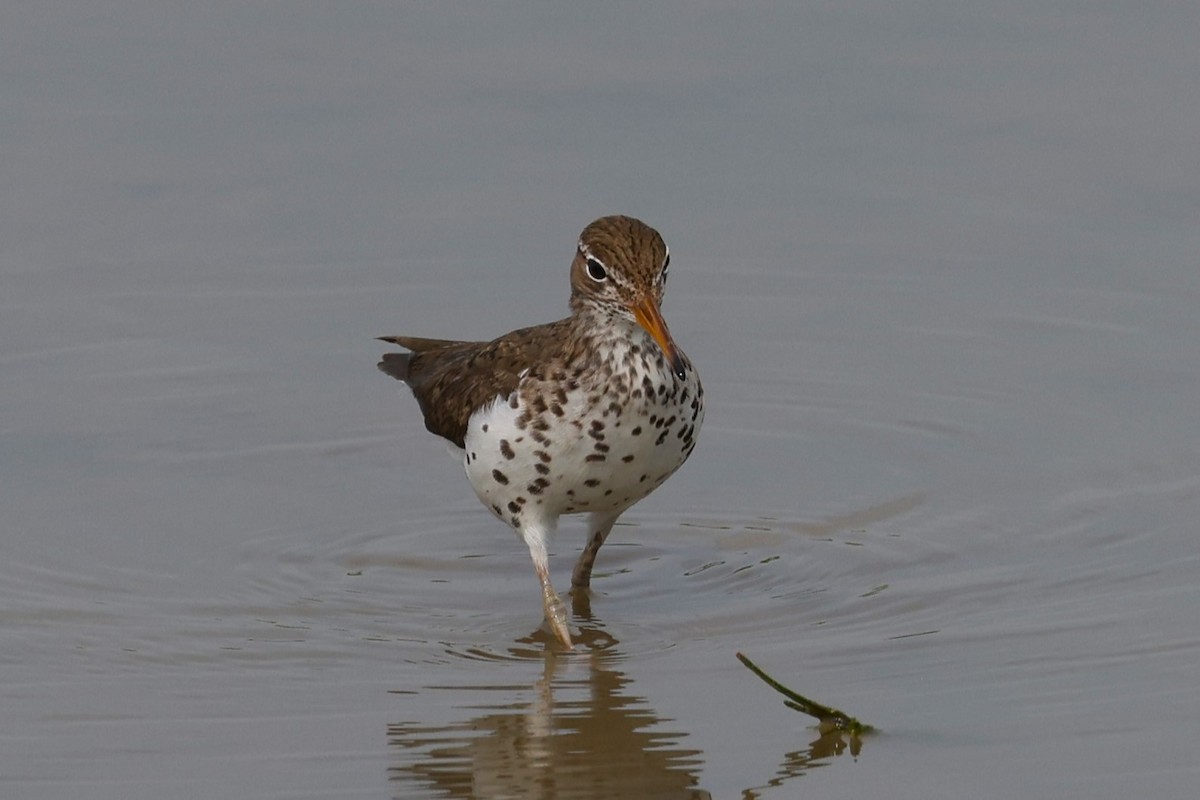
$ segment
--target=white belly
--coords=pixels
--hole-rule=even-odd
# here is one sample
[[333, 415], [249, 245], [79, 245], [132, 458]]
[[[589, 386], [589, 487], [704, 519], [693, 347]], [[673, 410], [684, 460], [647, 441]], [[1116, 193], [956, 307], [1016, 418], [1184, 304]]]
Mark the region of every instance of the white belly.
[[[532, 519], [552, 526], [558, 515], [577, 513], [619, 514], [665, 481], [689, 456], [703, 417], [702, 391], [693, 370], [683, 382], [668, 374], [672, 389], [663, 393], [640, 392], [615, 405], [613, 396], [581, 388], [556, 394], [542, 386], [524, 383], [512, 397], [498, 399], [472, 415], [465, 438], [464, 466], [480, 501], [516, 529]], [[528, 400], [537, 396], [564, 401], [543, 403]], [[625, 382], [626, 386], [641, 385], [639, 378]]]

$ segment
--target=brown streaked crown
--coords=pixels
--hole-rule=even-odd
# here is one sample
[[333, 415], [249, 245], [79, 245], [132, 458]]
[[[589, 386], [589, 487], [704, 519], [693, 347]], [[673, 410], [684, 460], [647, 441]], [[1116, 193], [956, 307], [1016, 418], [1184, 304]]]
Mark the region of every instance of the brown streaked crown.
[[[571, 307], [578, 312], [585, 305], [591, 305], [632, 318], [631, 308], [645, 297], [651, 297], [657, 306], [662, 302], [670, 251], [658, 231], [637, 219], [625, 216], [609, 216], [598, 219], [586, 227], [581, 234], [571, 270]], [[589, 275], [589, 260], [597, 262], [605, 275], [605, 279], [597, 280]]]

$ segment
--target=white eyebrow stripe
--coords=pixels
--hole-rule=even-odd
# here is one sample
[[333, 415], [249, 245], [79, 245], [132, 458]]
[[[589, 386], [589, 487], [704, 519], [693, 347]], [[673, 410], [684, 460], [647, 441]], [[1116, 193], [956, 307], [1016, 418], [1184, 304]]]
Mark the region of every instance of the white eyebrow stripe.
[[585, 259], [594, 260], [607, 270], [608, 266], [604, 261], [594, 256], [585, 243], [581, 240], [578, 246], [580, 253], [584, 255]]

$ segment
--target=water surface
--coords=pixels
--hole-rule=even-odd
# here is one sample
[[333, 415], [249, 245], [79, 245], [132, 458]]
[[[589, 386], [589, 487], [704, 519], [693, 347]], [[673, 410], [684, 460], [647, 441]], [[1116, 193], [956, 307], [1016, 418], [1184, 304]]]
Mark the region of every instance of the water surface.
[[[0, 118], [0, 361], [5, 387], [0, 429], [0, 665], [0, 792], [6, 797], [679, 797], [1190, 797], [1197, 782], [1200, 457], [1200, 253], [1196, 17], [1187, 5], [932, 3], [606, 5], [585, 9], [235, 2], [171, 9], [139, 0], [74, 7], [29, 6], [8, 14], [0, 36], [7, 102]], [[381, 333], [484, 338], [566, 313], [567, 268], [579, 229], [604, 213], [633, 213], [662, 230], [674, 253], [665, 317], [704, 378], [709, 408], [697, 451], [683, 470], [626, 515], [601, 554], [592, 596], [576, 602], [577, 652], [558, 653], [539, 628], [540, 598], [524, 546], [480, 507], [441, 443], [423, 431], [415, 402], [375, 369]], [[734, 659], [740, 650], [790, 687], [880, 728], [860, 745], [822, 735]], [[554, 545], [555, 580], [565, 589], [583, 527], [567, 521]]]

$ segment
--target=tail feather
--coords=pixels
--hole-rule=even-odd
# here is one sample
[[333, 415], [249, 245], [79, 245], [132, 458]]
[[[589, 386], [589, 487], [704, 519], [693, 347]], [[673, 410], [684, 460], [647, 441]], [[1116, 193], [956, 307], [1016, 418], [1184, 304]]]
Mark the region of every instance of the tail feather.
[[378, 369], [388, 375], [400, 381], [407, 383], [409, 376], [409, 366], [412, 353], [387, 353], [382, 356], [382, 360], [377, 365]]
[[[412, 359], [424, 352], [453, 350], [472, 346], [476, 343], [447, 340], [400, 336], [382, 336], [378, 340], [398, 345], [410, 349], [411, 353], [385, 353], [377, 366], [381, 371], [398, 380], [413, 385], [413, 379], [420, 380], [420, 374], [414, 375], [411, 366]], [[417, 373], [423, 373], [420, 368]]]

